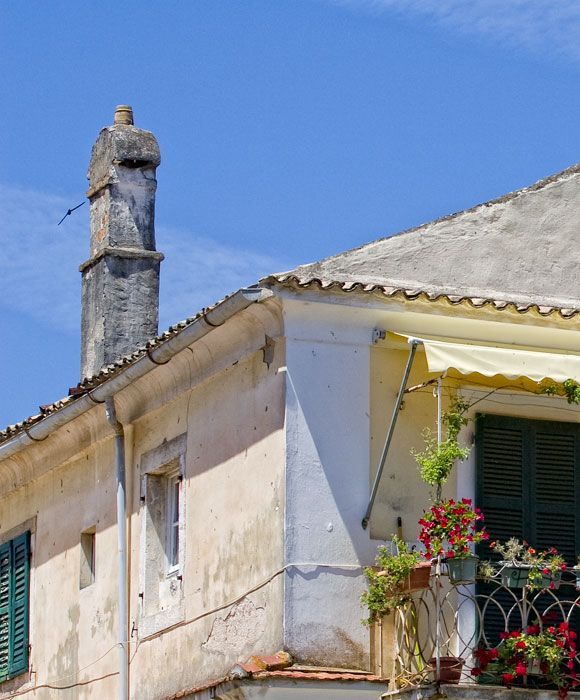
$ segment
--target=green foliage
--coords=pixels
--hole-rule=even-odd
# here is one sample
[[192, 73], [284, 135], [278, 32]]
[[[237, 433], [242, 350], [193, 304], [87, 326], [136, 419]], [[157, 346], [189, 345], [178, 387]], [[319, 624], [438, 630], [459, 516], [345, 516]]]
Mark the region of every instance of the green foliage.
[[565, 698], [570, 687], [576, 685], [575, 659], [577, 634], [565, 622], [542, 629], [541, 623], [537, 622], [524, 629], [501, 633], [502, 643], [496, 648], [487, 649], [483, 648], [477, 649], [472, 653], [478, 664], [471, 670], [472, 676], [483, 676], [484, 683], [490, 676], [492, 680], [499, 679], [505, 686], [526, 685], [528, 673], [534, 672], [546, 682], [556, 685], [558, 689], [558, 697]]
[[425, 430], [423, 433], [425, 444], [424, 451], [412, 453], [419, 466], [422, 479], [428, 484], [432, 486], [439, 486], [444, 484], [448, 479], [454, 465], [457, 460], [464, 460], [469, 454], [469, 448], [463, 448], [459, 446], [456, 437], [448, 438], [439, 444], [431, 431]]
[[547, 395], [553, 396], [554, 395], [565, 397], [569, 404], [580, 404], [580, 384], [575, 380], [570, 378], [561, 383], [551, 383], [541, 387], [541, 392]]
[[448, 439], [456, 439], [462, 427], [468, 424], [467, 412], [470, 407], [469, 403], [457, 397], [451, 403], [449, 410], [443, 413], [442, 419], [447, 428], [447, 433]]
[[368, 624], [378, 620], [409, 600], [408, 582], [411, 571], [423, 559], [418, 551], [410, 551], [407, 544], [393, 535], [393, 541], [398, 554], [392, 554], [386, 546], [379, 546], [375, 567], [368, 567], [363, 570], [368, 584], [368, 589], [361, 595], [361, 602], [368, 608], [369, 616], [364, 622]]
[[430, 429], [423, 430], [423, 436], [425, 445], [423, 450], [419, 452], [412, 451], [413, 456], [418, 464], [423, 481], [431, 486], [435, 486], [439, 489], [447, 480], [456, 461], [466, 459], [470, 452], [469, 448], [460, 447], [457, 440], [460, 429], [468, 423], [466, 413], [469, 408], [469, 404], [456, 397], [449, 408], [442, 416], [442, 420], [446, 428], [447, 437], [439, 445], [436, 437]]
[[482, 580], [488, 582], [492, 580], [495, 576], [497, 572], [495, 567], [491, 563], [490, 561], [486, 560], [479, 562], [477, 572], [477, 577]]
[[538, 590], [543, 587], [545, 579], [561, 573], [566, 570], [566, 564], [563, 556], [559, 554], [555, 547], [539, 552], [524, 541], [520, 542], [517, 538], [512, 537], [504, 543], [498, 542], [490, 542], [490, 548], [502, 558], [502, 564], [517, 567], [524, 567], [529, 570], [527, 587], [531, 590]]

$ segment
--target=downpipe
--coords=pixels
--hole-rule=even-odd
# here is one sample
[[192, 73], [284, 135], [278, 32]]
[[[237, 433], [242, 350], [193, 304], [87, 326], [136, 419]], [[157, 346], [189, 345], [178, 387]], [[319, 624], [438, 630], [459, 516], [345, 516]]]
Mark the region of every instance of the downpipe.
[[116, 488], [117, 516], [118, 544], [118, 616], [119, 677], [118, 700], [128, 700], [129, 660], [128, 637], [128, 602], [127, 579], [126, 507], [125, 443], [124, 428], [117, 418], [114, 397], [106, 397], [105, 406], [107, 419], [115, 431]]

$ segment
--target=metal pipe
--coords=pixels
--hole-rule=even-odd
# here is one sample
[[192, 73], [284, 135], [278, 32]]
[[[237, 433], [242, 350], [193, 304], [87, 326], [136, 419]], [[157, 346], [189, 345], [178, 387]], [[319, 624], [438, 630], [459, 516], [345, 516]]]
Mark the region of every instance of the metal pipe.
[[143, 355], [140, 359], [129, 365], [85, 395], [75, 400], [27, 428], [27, 432], [21, 432], [0, 445], [0, 461], [10, 457], [29, 445], [50, 435], [56, 430], [94, 407], [95, 403], [105, 402], [107, 398], [115, 395], [130, 384], [165, 362], [179, 352], [206, 335], [217, 326], [221, 325], [236, 314], [253, 304], [262, 302], [274, 296], [270, 290], [258, 287], [239, 290], [205, 313], [200, 315], [181, 331], [167, 340], [160, 343], [148, 354]]
[[[442, 379], [440, 376], [437, 381], [437, 387], [436, 391], [437, 395], [437, 443], [439, 447], [443, 441], [442, 432]], [[436, 490], [436, 500], [440, 502], [442, 495], [442, 484], [438, 482]]]
[[411, 346], [405, 369], [394, 407], [387, 435], [377, 470], [371, 493], [370, 499], [364, 516], [361, 523], [364, 530], [366, 529], [370, 520], [371, 515], [378, 488], [392, 439], [398, 415], [402, 402], [406, 386], [413, 362], [417, 347], [420, 341], [414, 338], [409, 338], [409, 342]]
[[118, 546], [118, 642], [119, 650], [119, 677], [118, 696], [119, 700], [128, 700], [129, 665], [128, 630], [127, 540], [126, 535], [126, 487], [125, 464], [125, 447], [124, 430], [122, 425], [117, 418], [114, 397], [107, 397], [105, 405], [107, 419], [114, 429], [115, 433], [116, 483]]

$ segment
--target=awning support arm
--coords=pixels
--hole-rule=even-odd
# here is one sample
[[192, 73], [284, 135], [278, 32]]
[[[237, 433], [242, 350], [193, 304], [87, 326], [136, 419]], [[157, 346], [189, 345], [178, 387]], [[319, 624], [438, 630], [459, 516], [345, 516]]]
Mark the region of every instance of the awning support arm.
[[394, 432], [395, 427], [413, 362], [417, 347], [420, 341], [414, 338], [409, 338], [410, 350], [405, 369], [397, 396], [385, 442], [378, 466], [369, 501], [365, 514], [362, 520], [362, 527], [366, 530], [370, 519], [376, 495]]

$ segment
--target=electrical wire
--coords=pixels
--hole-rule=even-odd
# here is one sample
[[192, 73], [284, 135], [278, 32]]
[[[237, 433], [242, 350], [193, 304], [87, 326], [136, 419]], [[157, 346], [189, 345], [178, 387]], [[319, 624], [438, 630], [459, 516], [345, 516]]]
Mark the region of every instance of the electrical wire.
[[[192, 618], [177, 623], [164, 629], [157, 633], [135, 643], [130, 639], [127, 644], [136, 644], [135, 649], [128, 665], [132, 663], [141, 645], [171, 631], [191, 624], [239, 603], [249, 595], [259, 590], [289, 569], [298, 569], [308, 567], [330, 569], [345, 569], [360, 570], [365, 567], [359, 564], [325, 564], [309, 562], [305, 563], [293, 563], [285, 565], [237, 597], [216, 607], [199, 614]], [[67, 690], [77, 687], [86, 685], [119, 675], [118, 671], [94, 678], [63, 686], [53, 685], [60, 681], [72, 677], [93, 666], [104, 658], [112, 651], [119, 646], [118, 642], [110, 648], [96, 660], [72, 673], [53, 680], [49, 683], [40, 684], [30, 688], [12, 693], [11, 697], [22, 696], [40, 689]], [[194, 593], [184, 597], [194, 597]]]

